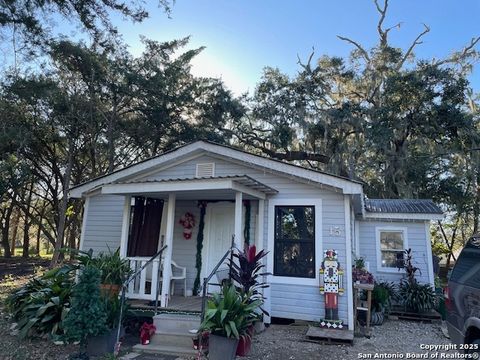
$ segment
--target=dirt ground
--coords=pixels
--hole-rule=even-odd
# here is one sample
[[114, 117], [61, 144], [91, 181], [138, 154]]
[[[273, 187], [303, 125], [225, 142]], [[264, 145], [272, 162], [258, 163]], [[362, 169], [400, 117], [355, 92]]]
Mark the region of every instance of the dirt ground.
[[[426, 350], [421, 347], [425, 345], [445, 345], [451, 343], [442, 333], [440, 323], [429, 324], [425, 323], [394, 320], [387, 320], [382, 326], [372, 328], [372, 338], [356, 337], [352, 345], [327, 345], [308, 342], [305, 336], [307, 326], [285, 325], [272, 325], [262, 333], [254, 336], [251, 354], [244, 360], [261, 360], [265, 359], [280, 360], [336, 359], [360, 359], [375, 358], [375, 354], [395, 355], [395, 358], [407, 358], [407, 354], [427, 354]], [[30, 278], [37, 266], [44, 266], [41, 262], [16, 260], [7, 262], [0, 258], [0, 360], [60, 360], [67, 359], [70, 354], [78, 351], [76, 346], [55, 345], [45, 339], [23, 340], [11, 335], [9, 318], [2, 307], [3, 300], [12, 289], [22, 284]], [[147, 360], [173, 359], [165, 356], [144, 355], [136, 358]], [[124, 347], [124, 351], [129, 351], [129, 345], [136, 342], [136, 338], [130, 337]], [[435, 351], [431, 351], [426, 355], [430, 358], [434, 358]], [[441, 351], [455, 357], [454, 351]]]

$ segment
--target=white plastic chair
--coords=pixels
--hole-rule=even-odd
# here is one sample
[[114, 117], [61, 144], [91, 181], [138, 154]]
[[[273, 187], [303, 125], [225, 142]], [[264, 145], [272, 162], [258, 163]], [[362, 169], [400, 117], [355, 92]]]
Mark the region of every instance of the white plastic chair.
[[[171, 262], [172, 270], [172, 274], [170, 288], [170, 293], [174, 295], [174, 290], [175, 280], [183, 280], [184, 284], [184, 297], [186, 297], [186, 267], [182, 267], [178, 265], [172, 260]], [[175, 275], [176, 271], [174, 270], [178, 270], [177, 273], [179, 274]]]

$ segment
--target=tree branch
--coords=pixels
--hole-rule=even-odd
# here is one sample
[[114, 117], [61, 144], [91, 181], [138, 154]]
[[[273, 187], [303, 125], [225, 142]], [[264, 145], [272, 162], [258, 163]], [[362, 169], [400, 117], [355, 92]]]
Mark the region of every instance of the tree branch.
[[358, 43], [353, 40], [349, 39], [349, 38], [338, 35], [336, 37], [343, 41], [345, 41], [355, 46], [361, 53], [367, 62], [370, 62], [370, 58], [367, 51]]
[[456, 63], [465, 58], [474, 54], [475, 51], [474, 48], [479, 42], [480, 41], [480, 37], [472, 38], [470, 44], [464, 47], [465, 48], [461, 51], [453, 54], [449, 58], [439, 61], [435, 62], [434, 65], [438, 66], [443, 65], [449, 63]]
[[403, 65], [408, 58], [412, 53], [415, 47], [423, 43], [423, 41], [420, 41], [421, 38], [429, 32], [430, 32], [430, 28], [425, 24], [423, 24], [424, 26], [424, 31], [421, 32], [416, 38], [406, 52], [402, 59], [398, 64], [395, 70], [399, 70]]

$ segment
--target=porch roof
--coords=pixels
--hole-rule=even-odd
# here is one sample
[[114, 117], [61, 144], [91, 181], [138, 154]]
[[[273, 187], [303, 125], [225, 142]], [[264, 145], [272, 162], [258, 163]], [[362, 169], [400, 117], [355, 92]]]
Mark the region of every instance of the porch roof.
[[103, 185], [99, 188], [102, 194], [112, 194], [127, 195], [154, 194], [158, 196], [166, 195], [169, 193], [174, 192], [180, 195], [183, 194], [188, 197], [194, 195], [198, 197], [206, 196], [210, 198], [214, 197], [221, 198], [231, 197], [232, 192], [241, 192], [254, 198], [265, 199], [266, 195], [270, 195], [278, 193], [278, 191], [246, 175], [240, 176], [222, 176], [212, 177], [190, 178], [165, 179], [157, 180], [131, 181], [118, 181]]

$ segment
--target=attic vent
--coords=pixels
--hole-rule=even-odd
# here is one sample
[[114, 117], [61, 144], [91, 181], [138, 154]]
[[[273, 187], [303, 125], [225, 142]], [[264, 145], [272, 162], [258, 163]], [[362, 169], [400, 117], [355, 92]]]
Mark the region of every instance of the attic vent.
[[212, 177], [214, 176], [215, 164], [213, 163], [200, 163], [196, 165], [196, 177], [200, 178], [207, 177]]

